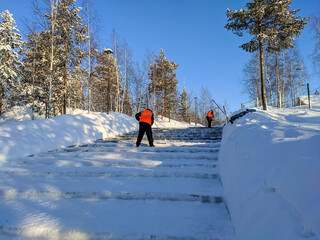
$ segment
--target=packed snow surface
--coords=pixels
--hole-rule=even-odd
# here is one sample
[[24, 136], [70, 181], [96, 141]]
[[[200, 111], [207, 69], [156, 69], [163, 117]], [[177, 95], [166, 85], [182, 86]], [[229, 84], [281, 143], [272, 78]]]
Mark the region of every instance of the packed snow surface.
[[[312, 110], [305, 106], [284, 109], [270, 108], [267, 112], [259, 110], [248, 114], [236, 120], [234, 124], [229, 124], [224, 127], [223, 137], [219, 157], [224, 194], [228, 204], [232, 220], [239, 240], [285, 240], [320, 239], [320, 104], [320, 96], [312, 96]], [[307, 102], [306, 96], [303, 102]]]

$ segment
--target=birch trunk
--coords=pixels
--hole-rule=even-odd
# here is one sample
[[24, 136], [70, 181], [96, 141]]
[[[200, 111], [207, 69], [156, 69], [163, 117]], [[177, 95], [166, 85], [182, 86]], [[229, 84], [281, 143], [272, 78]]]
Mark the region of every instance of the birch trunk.
[[277, 107], [280, 108], [281, 108], [281, 97], [280, 93], [279, 78], [279, 70], [278, 57], [278, 53], [276, 53], [276, 83], [277, 99]]
[[272, 107], [273, 105], [273, 98], [272, 87], [269, 74], [269, 62], [267, 58], [266, 60], [266, 78], [269, 84], [270, 96], [270, 101]]
[[282, 85], [282, 91], [281, 96], [282, 100], [281, 102], [283, 108], [285, 105], [285, 88], [286, 84], [285, 71], [285, 53], [283, 50], [283, 70]]

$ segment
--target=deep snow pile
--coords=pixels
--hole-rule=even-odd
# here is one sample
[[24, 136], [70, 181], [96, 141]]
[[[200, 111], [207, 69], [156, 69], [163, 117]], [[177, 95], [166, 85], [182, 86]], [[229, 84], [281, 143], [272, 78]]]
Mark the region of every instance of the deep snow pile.
[[[11, 111], [5, 114], [0, 121], [0, 165], [10, 159], [11, 160], [23, 156], [51, 150], [76, 144], [93, 142], [97, 139], [111, 137], [138, 130], [138, 123], [135, 118], [120, 113], [112, 112], [109, 115], [105, 113], [89, 112], [77, 109], [68, 109], [66, 115], [62, 115], [49, 119], [43, 119], [39, 116], [35, 116], [37, 120], [31, 120], [31, 113], [29, 109], [16, 107]], [[189, 124], [176, 122], [178, 121], [158, 118], [153, 127], [164, 128], [184, 128], [190, 126]]]
[[312, 96], [312, 109], [308, 110], [308, 106], [303, 106], [286, 109], [269, 108], [267, 112], [259, 110], [247, 114], [241, 118], [237, 119], [233, 125], [229, 124], [224, 127], [223, 136], [219, 160], [221, 165], [221, 177], [233, 224], [235, 228], [238, 240], [281, 240], [320, 239], [320, 149], [320, 96]]

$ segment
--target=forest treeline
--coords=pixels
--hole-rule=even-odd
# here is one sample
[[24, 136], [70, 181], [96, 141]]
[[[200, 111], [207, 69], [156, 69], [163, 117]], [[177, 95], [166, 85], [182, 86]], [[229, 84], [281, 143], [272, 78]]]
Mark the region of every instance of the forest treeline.
[[141, 64], [133, 60], [133, 56], [128, 43], [121, 39], [114, 28], [110, 37], [111, 46], [106, 47], [100, 45], [101, 41], [97, 30], [98, 25], [94, 8], [89, 0], [43, 0], [33, 1], [33, 17], [24, 19], [24, 25], [27, 30], [23, 39], [16, 25], [12, 14], [7, 10], [1, 13], [0, 32], [0, 55], [1, 65], [0, 74], [1, 78], [0, 97], [0, 115], [14, 106], [26, 106], [32, 109], [33, 113], [44, 115], [48, 118], [66, 113], [66, 108], [77, 108], [85, 110], [107, 112], [114, 111], [133, 116], [137, 112], [144, 108], [150, 108], [159, 116], [182, 121], [204, 123], [206, 111], [211, 108], [215, 108], [218, 124], [224, 120], [211, 102], [212, 95], [207, 88], [202, 87], [201, 96], [197, 97], [192, 93], [188, 93], [185, 87], [180, 93], [177, 88], [178, 84], [177, 76], [175, 72], [179, 65], [165, 56], [164, 50], [160, 49], [158, 53], [147, 51], [145, 61]]
[[[67, 108], [77, 108], [85, 110], [106, 112], [115, 111], [132, 116], [144, 108], [150, 108], [159, 116], [187, 122], [205, 123], [205, 115], [210, 108], [214, 110], [217, 124], [224, 122], [224, 116], [211, 101], [212, 95], [209, 89], [203, 85], [200, 93], [196, 94], [184, 88], [179, 92], [176, 71], [180, 65], [166, 58], [164, 49], [158, 49], [156, 53], [148, 51], [142, 64], [134, 61], [132, 52], [127, 42], [113, 29], [110, 38], [110, 46], [102, 46], [98, 31], [99, 21], [93, 5], [89, 0], [39, 0], [33, 2], [33, 16], [24, 19], [24, 36], [23, 39], [16, 25], [13, 15], [7, 10], [3, 11], [0, 16], [0, 115], [16, 106], [25, 106], [31, 109], [33, 114], [37, 113], [47, 118], [66, 113]], [[265, 63], [263, 67], [266, 78], [268, 104], [281, 107], [295, 105], [297, 97], [305, 80], [308, 76], [297, 46], [272, 53], [265, 48]], [[262, 104], [259, 57], [253, 53], [251, 61], [244, 66], [245, 77], [243, 85], [248, 96], [258, 106]], [[319, 71], [319, 46], [320, 42], [319, 25], [319, 18], [314, 17], [312, 22], [316, 41], [313, 57], [315, 68]], [[228, 103], [221, 104], [228, 110]], [[279, 100], [279, 90], [282, 100], [280, 104]]]

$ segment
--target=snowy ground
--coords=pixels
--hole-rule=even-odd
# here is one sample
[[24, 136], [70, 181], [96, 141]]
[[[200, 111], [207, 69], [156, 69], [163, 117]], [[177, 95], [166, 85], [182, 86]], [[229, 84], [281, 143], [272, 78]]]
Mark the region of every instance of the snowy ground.
[[[229, 124], [224, 127], [223, 138], [219, 157], [224, 193], [238, 240], [297, 240], [308, 239], [313, 240], [320, 239], [320, 193], [319, 189], [320, 177], [320, 96], [312, 96], [312, 110], [306, 106], [284, 109], [269, 108], [268, 112], [260, 111], [249, 113], [236, 121], [233, 125]], [[46, 151], [75, 144], [91, 142], [99, 138], [110, 137], [137, 130], [138, 126], [136, 120], [130, 117], [116, 113], [110, 115], [94, 113], [75, 115], [66, 115], [47, 120], [13, 122], [11, 121], [0, 124], [0, 164], [5, 166], [7, 161], [14, 161], [22, 156]], [[170, 127], [184, 128], [188, 125], [171, 122]], [[168, 123], [157, 123], [158, 127], [166, 127]], [[21, 186], [25, 183], [21, 182]]]
[[320, 178], [320, 96], [312, 96], [312, 109], [308, 110], [308, 106], [302, 106], [286, 109], [269, 108], [268, 112], [260, 111], [249, 113], [237, 120], [233, 125], [229, 124], [224, 128], [222, 144], [219, 159], [221, 166], [222, 181], [232, 220], [239, 240], [285, 240], [320, 239], [320, 192], [319, 188]]

